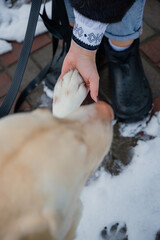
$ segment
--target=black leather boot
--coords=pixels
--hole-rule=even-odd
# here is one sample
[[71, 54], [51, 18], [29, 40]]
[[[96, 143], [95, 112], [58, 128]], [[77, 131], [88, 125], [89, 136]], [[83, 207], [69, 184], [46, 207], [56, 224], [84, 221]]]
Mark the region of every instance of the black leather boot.
[[119, 121], [128, 122], [134, 122], [142, 120], [149, 112], [152, 107], [152, 96], [150, 87], [147, 79], [145, 76], [140, 56], [139, 51], [139, 39], [134, 40], [133, 44], [127, 49], [119, 52], [112, 49], [108, 42], [108, 38], [104, 38], [104, 46], [109, 66], [109, 76], [111, 81], [112, 87], [112, 105], [116, 116]]

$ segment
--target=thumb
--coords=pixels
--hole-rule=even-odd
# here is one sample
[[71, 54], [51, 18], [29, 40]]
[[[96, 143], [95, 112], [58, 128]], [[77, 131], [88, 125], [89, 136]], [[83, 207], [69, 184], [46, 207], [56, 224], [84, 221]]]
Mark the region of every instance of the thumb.
[[64, 61], [61, 71], [61, 73], [57, 81], [58, 81], [63, 78], [64, 75], [72, 69], [71, 65], [68, 64]]
[[61, 73], [57, 81], [58, 81], [63, 78], [63, 76], [70, 70], [66, 69], [63, 71], [61, 71]]
[[98, 96], [99, 82], [99, 77], [97, 73], [97, 76], [96, 76], [90, 80], [90, 94], [92, 99], [96, 102], [98, 101]]

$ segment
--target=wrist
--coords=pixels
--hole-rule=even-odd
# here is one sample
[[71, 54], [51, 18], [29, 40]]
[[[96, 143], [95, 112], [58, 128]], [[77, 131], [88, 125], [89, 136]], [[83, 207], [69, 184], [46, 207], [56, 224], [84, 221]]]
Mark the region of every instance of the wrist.
[[92, 52], [92, 50], [88, 50], [82, 47], [75, 42], [74, 41], [73, 39], [71, 42], [71, 44], [70, 51], [73, 52], [75, 52], [78, 56], [79, 54], [90, 58], [95, 58], [97, 50], [93, 50]]

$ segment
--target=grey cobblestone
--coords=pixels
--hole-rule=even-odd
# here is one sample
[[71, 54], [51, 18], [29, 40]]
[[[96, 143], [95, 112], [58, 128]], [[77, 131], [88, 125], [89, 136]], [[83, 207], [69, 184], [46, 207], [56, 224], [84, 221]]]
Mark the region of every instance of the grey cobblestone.
[[52, 44], [50, 44], [32, 54], [31, 57], [33, 60], [37, 62], [37, 66], [38, 64], [41, 68], [41, 69], [45, 67], [45, 66], [49, 61], [52, 57]]
[[150, 64], [150, 62], [146, 60], [146, 59], [142, 57], [142, 60], [144, 68], [145, 73], [150, 84], [152, 91], [153, 95], [153, 97], [158, 95], [156, 94], [160, 92], [160, 71]]
[[151, 27], [157, 31], [160, 31], [160, 1], [158, 0], [146, 0], [146, 3], [144, 11], [144, 18], [145, 22], [149, 24], [150, 26]]
[[155, 34], [155, 32], [149, 25], [144, 22], [143, 23], [143, 32], [140, 38], [141, 42], [144, 41]]
[[[23, 79], [20, 89], [21, 90], [37, 75], [40, 71], [41, 69], [34, 63], [32, 59], [29, 59], [25, 73]], [[8, 68], [8, 72], [11, 77], [12, 78], [14, 74], [16, 68], [16, 64], [13, 65]]]

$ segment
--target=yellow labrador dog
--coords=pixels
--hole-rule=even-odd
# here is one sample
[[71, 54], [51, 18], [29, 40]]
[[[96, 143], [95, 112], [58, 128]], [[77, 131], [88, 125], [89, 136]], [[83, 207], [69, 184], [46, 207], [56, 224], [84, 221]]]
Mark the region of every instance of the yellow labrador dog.
[[22, 113], [6, 117], [0, 120], [0, 131], [1, 135], [0, 146], [0, 240], [61, 240], [74, 240], [76, 228], [81, 214], [80, 194], [88, 177], [94, 172], [109, 149], [112, 141], [112, 125], [113, 113], [111, 107], [103, 102], [82, 107], [64, 119], [55, 118], [49, 110], [43, 109], [39, 109], [29, 113]]

